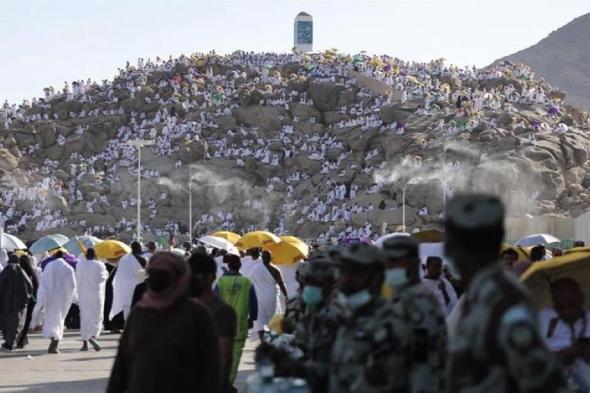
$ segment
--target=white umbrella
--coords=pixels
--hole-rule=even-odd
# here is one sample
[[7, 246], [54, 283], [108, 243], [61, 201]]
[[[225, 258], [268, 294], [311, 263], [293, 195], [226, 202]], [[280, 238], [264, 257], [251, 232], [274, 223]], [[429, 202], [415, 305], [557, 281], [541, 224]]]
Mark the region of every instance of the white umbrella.
[[0, 235], [0, 247], [8, 251], [13, 251], [21, 249], [25, 249], [28, 247], [20, 239], [12, 235], [2, 232]]
[[48, 235], [41, 238], [34, 242], [29, 249], [33, 254], [41, 254], [52, 249], [58, 248], [63, 246], [69, 240], [66, 236], [59, 234], [51, 234], [53, 235]]
[[547, 234], [533, 234], [524, 237], [518, 240], [515, 244], [516, 246], [527, 247], [532, 246], [543, 245], [560, 242], [561, 240], [551, 235]]
[[383, 248], [383, 243], [387, 240], [396, 237], [405, 237], [410, 236], [410, 233], [396, 232], [388, 234], [387, 234], [380, 237], [375, 241], [375, 246], [379, 248]]
[[239, 255], [239, 252], [235, 246], [229, 241], [223, 238], [218, 237], [209, 235], [198, 239], [198, 241], [206, 245], [217, 249], [221, 249], [226, 250], [229, 254]]

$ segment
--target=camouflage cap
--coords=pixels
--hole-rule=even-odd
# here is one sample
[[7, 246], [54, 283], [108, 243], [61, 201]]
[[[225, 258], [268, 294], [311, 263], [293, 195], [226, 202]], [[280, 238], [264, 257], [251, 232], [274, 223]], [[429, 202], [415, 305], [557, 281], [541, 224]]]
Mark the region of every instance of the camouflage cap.
[[419, 248], [418, 244], [416, 240], [408, 236], [398, 236], [391, 238], [384, 241], [382, 247], [384, 256], [387, 258], [417, 258], [419, 255]]
[[504, 210], [503, 204], [497, 197], [483, 194], [459, 194], [450, 200], [446, 209], [446, 228], [455, 229], [472, 230], [482, 228], [490, 228], [503, 226]]
[[451, 199], [447, 206], [445, 225], [445, 254], [449, 255], [455, 250], [462, 249], [478, 255], [481, 260], [496, 260], [504, 234], [504, 208], [502, 203], [497, 197], [480, 194], [460, 194]]
[[375, 246], [363, 243], [354, 243], [342, 248], [340, 258], [344, 262], [367, 266], [384, 263], [384, 253]]
[[318, 258], [304, 262], [307, 266], [305, 270], [306, 278], [307, 280], [311, 280], [318, 282], [325, 282], [334, 280], [336, 276], [336, 271], [339, 263], [327, 258]]

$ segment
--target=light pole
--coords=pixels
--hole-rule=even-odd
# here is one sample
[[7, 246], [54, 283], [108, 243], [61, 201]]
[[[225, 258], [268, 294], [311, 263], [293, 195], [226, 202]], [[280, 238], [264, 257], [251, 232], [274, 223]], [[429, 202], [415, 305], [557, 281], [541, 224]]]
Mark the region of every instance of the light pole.
[[446, 170], [447, 172], [446, 163], [446, 147], [443, 147], [443, 172], [442, 170], [443, 178], [443, 210], [446, 214], [446, 191], [447, 185]]
[[393, 183], [398, 189], [402, 191], [402, 232], [405, 233], [406, 231], [406, 213], [405, 215], [406, 198], [405, 193], [406, 195], [407, 184], [408, 186], [406, 179], [402, 176], [399, 183]]
[[137, 181], [137, 219], [136, 240], [139, 242], [141, 238], [141, 148], [143, 147], [152, 145], [153, 141], [149, 140], [145, 140], [138, 138], [134, 141], [128, 141], [127, 144], [137, 147], [138, 155]]
[[[406, 231], [406, 193], [408, 185], [409, 185], [408, 176], [414, 174], [419, 167], [419, 164], [416, 159], [408, 162], [405, 158], [401, 163], [400, 176], [397, 181], [392, 184], [397, 187], [402, 193], [402, 230], [404, 234]], [[408, 169], [412, 171], [411, 174], [406, 173]]]
[[192, 165], [189, 165], [189, 173], [188, 184], [186, 188], [180, 185], [178, 187], [184, 191], [188, 193], [189, 199], [189, 242], [192, 244], [193, 239], [192, 234], [193, 229], [192, 222], [192, 197], [194, 190], [193, 192], [192, 183]]
[[446, 157], [447, 146], [443, 146], [442, 165], [441, 178], [442, 176], [441, 182], [442, 180], [442, 185], [443, 213], [446, 218], [446, 202], [447, 198], [448, 180], [450, 168], [447, 166]]
[[193, 236], [192, 238], [192, 232], [193, 228], [192, 223], [192, 167], [193, 166], [189, 165], [189, 178], [188, 183], [189, 205], [189, 241], [192, 247]]
[[[189, 197], [188, 210], [189, 208], [189, 235], [190, 241], [192, 244], [193, 238], [192, 199], [193, 193], [202, 190], [206, 187], [224, 187], [231, 186], [231, 184], [215, 184], [213, 183], [197, 184], [197, 189], [193, 189], [193, 184], [192, 165], [189, 165], [189, 174], [188, 183], [186, 187], [181, 184], [179, 184], [180, 182], [167, 179], [159, 179], [158, 183], [166, 186], [173, 190], [181, 190], [187, 193]], [[205, 195], [206, 198], [206, 192]]]

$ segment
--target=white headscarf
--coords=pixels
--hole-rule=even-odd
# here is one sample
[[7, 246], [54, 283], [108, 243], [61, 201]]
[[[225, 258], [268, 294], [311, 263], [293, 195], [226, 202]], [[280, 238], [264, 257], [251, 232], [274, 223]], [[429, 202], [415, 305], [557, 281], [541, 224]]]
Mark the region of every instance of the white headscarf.
[[0, 249], [0, 271], [6, 266], [8, 259], [8, 255], [6, 250], [4, 249]]

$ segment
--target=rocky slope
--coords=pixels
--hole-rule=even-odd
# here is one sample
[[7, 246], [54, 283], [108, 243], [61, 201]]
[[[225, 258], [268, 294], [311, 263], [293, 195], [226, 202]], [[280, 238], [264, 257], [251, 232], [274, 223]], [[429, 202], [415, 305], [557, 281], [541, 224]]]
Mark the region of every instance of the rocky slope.
[[535, 45], [499, 60], [509, 60], [530, 65], [538, 76], [545, 78], [548, 82], [566, 92], [568, 96], [567, 102], [590, 111], [590, 45], [587, 40], [590, 35], [590, 14], [586, 14], [555, 31]]
[[[589, 115], [561, 102], [563, 94], [531, 78], [525, 67], [509, 64], [478, 72], [450, 67], [438, 61], [427, 64], [407, 63], [389, 57], [345, 56], [330, 52], [306, 57], [268, 54], [198, 55], [126, 67], [114, 81], [85, 83], [84, 92], [49, 92], [45, 98], [18, 106], [5, 105], [0, 117], [0, 166], [2, 199], [1, 211], [7, 230], [30, 240], [50, 231], [76, 235], [87, 231], [103, 236], [131, 237], [135, 227], [136, 151], [126, 143], [139, 136], [157, 142], [143, 149], [142, 216], [147, 239], [170, 232], [187, 232], [188, 221], [186, 188], [191, 164], [193, 179], [193, 220], [195, 235], [219, 229], [246, 231], [259, 227], [309, 238], [325, 238], [381, 232], [384, 227], [391, 231], [402, 224], [402, 188], [407, 188], [406, 225], [409, 230], [436, 226], [442, 217], [444, 200], [459, 190], [483, 190], [503, 197], [513, 215], [536, 214], [578, 215], [590, 207]], [[394, 92], [388, 97], [356, 83], [354, 70], [358, 70]], [[540, 92], [536, 100], [514, 99], [510, 87], [527, 86]]]

